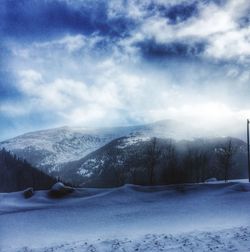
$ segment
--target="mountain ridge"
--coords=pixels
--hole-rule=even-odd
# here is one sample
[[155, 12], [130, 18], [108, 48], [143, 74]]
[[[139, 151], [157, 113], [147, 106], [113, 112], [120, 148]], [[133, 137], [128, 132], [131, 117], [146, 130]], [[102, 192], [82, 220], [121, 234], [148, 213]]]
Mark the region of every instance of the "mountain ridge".
[[0, 142], [0, 148], [5, 148], [21, 158], [25, 159], [33, 165], [48, 174], [55, 173], [60, 174], [61, 167], [65, 166], [69, 163], [78, 161], [116, 139], [123, 137], [128, 137], [131, 141], [137, 137], [138, 139], [154, 137], [163, 138], [168, 138], [182, 140], [195, 139], [206, 135], [212, 138], [217, 137], [211, 132], [209, 133], [200, 129], [186, 125], [177, 121], [169, 120], [163, 120], [152, 123], [130, 126], [94, 128], [93, 129], [77, 127], [71, 127], [65, 126], [57, 128], [37, 131], [26, 133], [11, 139]]

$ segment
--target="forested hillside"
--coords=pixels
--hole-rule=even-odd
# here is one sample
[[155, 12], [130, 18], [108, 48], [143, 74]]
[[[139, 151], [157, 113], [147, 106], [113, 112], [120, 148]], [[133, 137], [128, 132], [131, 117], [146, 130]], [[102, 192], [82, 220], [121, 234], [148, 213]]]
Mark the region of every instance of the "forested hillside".
[[51, 187], [55, 181], [54, 179], [35, 168], [30, 165], [27, 161], [19, 159], [14, 155], [4, 149], [0, 150], [0, 192], [8, 192], [24, 190], [28, 187], [32, 187], [37, 190], [43, 189], [47, 189]]

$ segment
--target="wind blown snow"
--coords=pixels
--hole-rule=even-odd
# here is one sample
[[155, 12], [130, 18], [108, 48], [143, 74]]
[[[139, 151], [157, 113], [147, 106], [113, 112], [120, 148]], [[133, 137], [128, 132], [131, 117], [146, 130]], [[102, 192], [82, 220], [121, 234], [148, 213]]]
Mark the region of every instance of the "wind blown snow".
[[23, 198], [21, 192], [5, 194], [0, 194], [0, 252], [11, 251], [34, 251], [38, 252], [47, 251], [159, 251], [250, 251], [250, 184], [246, 183], [232, 182], [230, 183], [206, 184], [192, 185], [194, 184], [150, 187], [145, 187], [130, 185], [112, 189], [79, 189], [66, 198], [54, 200], [48, 197], [46, 191], [36, 192], [35, 196], [27, 200]]

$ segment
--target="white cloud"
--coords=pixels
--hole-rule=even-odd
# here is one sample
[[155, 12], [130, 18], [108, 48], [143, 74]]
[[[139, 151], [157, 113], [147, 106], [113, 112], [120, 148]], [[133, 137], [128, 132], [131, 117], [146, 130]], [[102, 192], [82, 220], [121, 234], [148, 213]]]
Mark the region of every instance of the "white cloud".
[[[225, 127], [224, 121], [239, 121], [250, 115], [247, 103], [248, 97], [241, 96], [249, 91], [248, 82], [250, 77], [246, 62], [250, 55], [249, 40], [249, 28], [239, 27], [236, 20], [245, 11], [243, 7], [248, 5], [247, 1], [234, 1], [230, 0], [223, 8], [214, 4], [204, 5], [200, 4], [200, 14], [176, 25], [171, 25], [167, 19], [155, 13], [147, 16], [145, 6], [151, 1], [140, 3], [134, 1], [128, 2], [128, 9], [117, 11], [115, 4], [109, 14], [111, 19], [128, 11], [127, 15], [137, 20], [140, 25], [135, 30], [131, 30], [131, 36], [111, 41], [95, 33], [90, 36], [79, 35], [67, 35], [58, 39], [26, 45], [11, 45], [14, 57], [12, 61], [13, 72], [17, 74], [16, 89], [22, 93], [25, 102], [19, 104], [9, 102], [2, 105], [2, 112], [16, 116], [26, 116], [40, 112], [46, 113], [56, 117], [63, 124], [81, 126], [102, 126], [128, 124], [133, 120], [141, 123], [159, 120], [167, 118], [174, 119], [180, 119], [192, 122], [202, 122], [202, 127], [209, 128], [213, 124]], [[227, 67], [218, 69], [203, 66], [190, 61], [187, 65], [177, 61], [174, 67], [167, 61], [156, 66], [154, 62], [142, 62], [136, 43], [152, 37], [159, 43], [170, 43], [176, 41], [187, 41], [205, 40], [209, 46], [205, 52], [203, 60], [210, 59], [229, 60]], [[95, 45], [101, 41], [108, 42], [106, 47], [99, 50]], [[163, 4], [173, 4], [173, 1], [166, 3], [166, 1], [157, 1]], [[244, 68], [237, 63], [246, 64]], [[231, 64], [230, 59], [237, 59]]]
[[[103, 75], [95, 79], [96, 83], [92, 86], [78, 81], [63, 79], [58, 79], [49, 84], [39, 83], [34, 83], [33, 90], [28, 83], [29, 89], [22, 89], [33, 98], [36, 97], [43, 109], [51, 110], [60, 113], [65, 118], [72, 122], [82, 123], [100, 119], [108, 118], [108, 114], [116, 111], [120, 109], [130, 113], [129, 111], [138, 112], [138, 116], [144, 116], [144, 121], [159, 120], [162, 118], [168, 118], [177, 119], [178, 117], [197, 120], [199, 118], [203, 121], [211, 121], [222, 120], [222, 115], [227, 118], [232, 111], [225, 104], [216, 102], [208, 102], [207, 94], [197, 96], [195, 91], [190, 90], [187, 86], [177, 88], [170, 84], [167, 79], [158, 78], [153, 74], [140, 77], [127, 72], [123, 73], [120, 68], [113, 65], [110, 69], [111, 63], [107, 64], [105, 69], [105, 62], [102, 66]], [[152, 84], [154, 79], [157, 81], [157, 85]]]
[[25, 104], [21, 103], [22, 104], [15, 102], [16, 103], [10, 102], [2, 102], [0, 105], [0, 114], [5, 114], [10, 117], [14, 117], [13, 118], [20, 116], [25, 115], [28, 113], [29, 113], [30, 109], [29, 109], [23, 105]]
[[[71, 124], [88, 123], [93, 122], [94, 119], [99, 121], [104, 120], [107, 116], [110, 123], [114, 116], [112, 113], [116, 113], [116, 111], [125, 109], [127, 103], [136, 98], [137, 90], [141, 80], [136, 76], [124, 74], [112, 63], [104, 63], [96, 66], [99, 70], [98, 74], [101, 77], [95, 79], [95, 85], [86, 84], [85, 82], [71, 79], [56, 79], [51, 82], [47, 83], [37, 71], [31, 69], [20, 72], [20, 81], [17, 85], [17, 87], [23, 94], [29, 102], [33, 111], [27, 111], [27, 113], [38, 111], [37, 110], [56, 114], [63, 117], [66, 124]], [[8, 109], [5, 110], [7, 113]]]
[[132, 117], [142, 123], [160, 120], [166, 118], [177, 120], [182, 120], [186, 122], [198, 124], [205, 129], [216, 127], [223, 132], [223, 128], [227, 122], [232, 121], [234, 125], [238, 125], [245, 117], [250, 116], [249, 109], [235, 107], [232, 101], [224, 93], [224, 97], [216, 86], [211, 86], [210, 89], [193, 89], [194, 85], [178, 85], [168, 74], [161, 71], [145, 71], [133, 70], [123, 66], [118, 65], [111, 58], [95, 64], [95, 78], [90, 80], [81, 80], [57, 78], [47, 83], [45, 76], [33, 69], [28, 69], [20, 71], [20, 82], [16, 84], [19, 91], [23, 93], [25, 100], [23, 104], [10, 103], [6, 104], [2, 108], [2, 112], [16, 116], [32, 114], [39, 112], [47, 113], [58, 118], [61, 123], [65, 125], [84, 126], [104, 126], [128, 124]]
[[38, 72], [32, 69], [28, 69], [28, 70], [21, 71], [20, 73], [20, 77], [26, 80], [27, 82], [28, 83], [39, 82], [42, 80], [42, 75]]
[[205, 51], [204, 56], [215, 59], [230, 60], [239, 60], [239, 62], [245, 62], [250, 56], [250, 31], [249, 27], [241, 27], [239, 24], [239, 19], [244, 16], [245, 16], [247, 11], [250, 11], [250, 4], [248, 0], [231, 0], [225, 3], [227, 4], [222, 6], [211, 3], [206, 5], [202, 4], [199, 4], [199, 15], [191, 17], [187, 21], [174, 25], [170, 24], [166, 18], [157, 14], [146, 17], [130, 38], [126, 39], [127, 45], [131, 47], [135, 42], [138, 42], [153, 38], [157, 42], [162, 44], [176, 42], [203, 41], [209, 44], [208, 49]]
[[221, 34], [212, 36], [210, 40], [212, 41], [206, 52], [206, 55], [214, 58], [227, 60], [230, 59], [237, 59], [239, 63], [240, 62], [245, 62], [246, 59], [250, 57], [250, 28], [247, 28], [239, 30], [234, 30]]
[[45, 42], [37, 42], [32, 45], [35, 49], [39, 49], [44, 48], [51, 49], [53, 48], [57, 50], [60, 49], [64, 49], [68, 51], [68, 52], [72, 52], [77, 51], [81, 49], [85, 46], [86, 46], [88, 38], [87, 38], [83, 35], [78, 34], [78, 35], [73, 36], [71, 35], [67, 35], [63, 37], [63, 38]]

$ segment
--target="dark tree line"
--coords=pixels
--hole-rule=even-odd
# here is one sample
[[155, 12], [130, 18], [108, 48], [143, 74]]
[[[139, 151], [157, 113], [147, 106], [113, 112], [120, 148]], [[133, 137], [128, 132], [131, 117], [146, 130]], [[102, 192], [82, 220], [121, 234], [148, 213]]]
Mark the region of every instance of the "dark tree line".
[[[203, 182], [207, 179], [214, 177], [220, 179], [224, 179], [226, 183], [230, 176], [231, 169], [235, 162], [234, 158], [237, 151], [237, 146], [233, 144], [232, 140], [229, 138], [226, 142], [221, 144], [216, 148], [214, 149], [204, 143], [197, 146], [187, 146], [186, 150], [182, 151], [177, 149], [176, 144], [171, 140], [169, 140], [162, 145], [161, 142], [157, 143], [157, 138], [152, 138], [150, 141], [146, 151], [146, 162], [148, 163], [149, 183], [151, 185], [163, 183], [165, 184], [188, 183], [186, 182], [198, 183]], [[158, 179], [153, 180], [158, 177]]]
[[33, 187], [35, 190], [48, 189], [55, 183], [55, 179], [54, 179], [35, 168], [34, 168], [25, 160], [18, 158], [14, 155], [4, 149], [0, 150], [0, 192], [8, 192], [24, 190], [28, 187]]
[[186, 183], [198, 183], [203, 182], [210, 178], [224, 179], [226, 181], [234, 176], [235, 170], [232, 169], [235, 163], [235, 156], [237, 152], [236, 146], [230, 138], [216, 144], [202, 141], [194, 142], [177, 142], [173, 140], [159, 139], [154, 137], [147, 141], [130, 146], [128, 149], [123, 149], [110, 145], [105, 150], [100, 157], [104, 163], [100, 169], [97, 169], [93, 177], [85, 185], [105, 187], [116, 186], [120, 186], [127, 183], [143, 185], [156, 185]]

